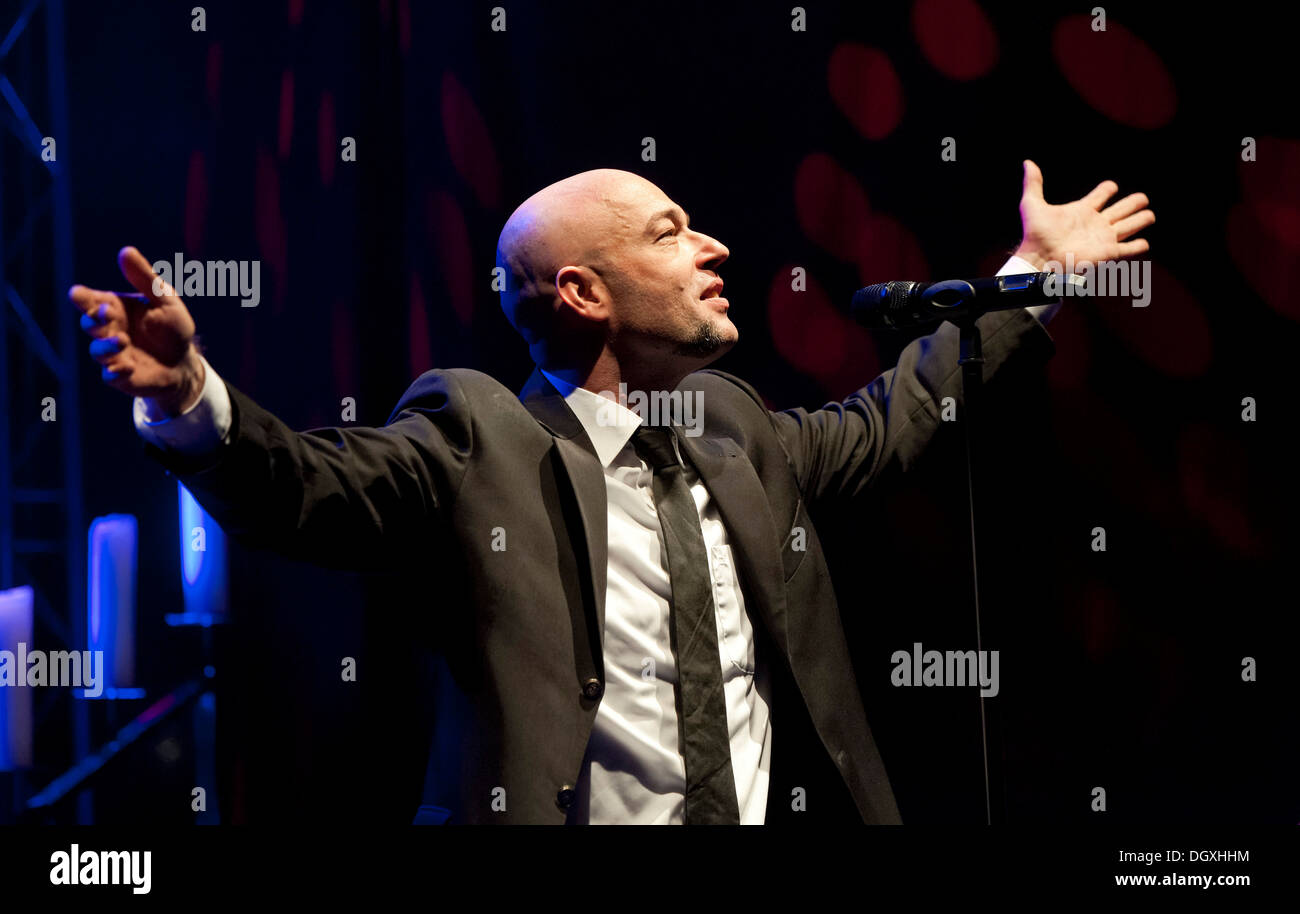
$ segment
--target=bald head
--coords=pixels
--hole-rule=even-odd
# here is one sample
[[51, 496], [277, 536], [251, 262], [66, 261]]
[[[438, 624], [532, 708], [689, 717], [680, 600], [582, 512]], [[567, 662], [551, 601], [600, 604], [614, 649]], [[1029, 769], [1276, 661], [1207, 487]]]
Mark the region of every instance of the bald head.
[[497, 264], [505, 268], [508, 286], [502, 293], [502, 307], [511, 323], [531, 345], [549, 335], [557, 297], [556, 274], [565, 265], [586, 266], [599, 273], [609, 267], [608, 256], [616, 240], [640, 229], [632, 224], [635, 201], [648, 195], [665, 197], [655, 185], [634, 173], [613, 169], [596, 169], [568, 177], [533, 194], [514, 211], [501, 232], [497, 250]]

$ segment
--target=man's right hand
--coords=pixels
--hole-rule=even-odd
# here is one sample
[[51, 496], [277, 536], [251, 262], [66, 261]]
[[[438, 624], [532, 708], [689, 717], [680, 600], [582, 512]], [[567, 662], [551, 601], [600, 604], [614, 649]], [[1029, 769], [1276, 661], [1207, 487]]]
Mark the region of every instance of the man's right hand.
[[74, 284], [67, 295], [81, 314], [80, 327], [91, 337], [90, 354], [102, 367], [102, 378], [108, 385], [129, 395], [148, 399], [151, 413], [161, 418], [179, 415], [198, 401], [204, 382], [203, 362], [194, 343], [195, 321], [173, 288], [157, 278], [150, 264], [136, 248], [128, 246], [119, 251], [118, 262], [122, 274], [135, 289], [136, 293], [112, 293]]

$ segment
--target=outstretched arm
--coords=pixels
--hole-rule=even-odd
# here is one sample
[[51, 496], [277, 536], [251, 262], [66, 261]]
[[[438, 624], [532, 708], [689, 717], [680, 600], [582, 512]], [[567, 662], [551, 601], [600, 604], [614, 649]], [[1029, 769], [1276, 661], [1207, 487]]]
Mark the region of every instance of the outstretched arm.
[[[962, 403], [962, 380], [958, 363], [959, 334], [957, 326], [945, 321], [937, 331], [913, 341], [901, 352], [898, 364], [840, 402], [832, 402], [816, 410], [797, 408], [769, 413], [792, 463], [801, 492], [811, 508], [856, 497], [871, 489], [882, 476], [909, 469], [938, 431], [945, 397]], [[989, 381], [1014, 354], [1017, 358], [1032, 355], [1046, 361], [1054, 351], [1054, 343], [1042, 323], [1025, 308], [987, 313], [976, 321], [981, 332], [984, 380]]]
[[473, 445], [469, 404], [453, 374], [432, 371], [415, 382], [387, 427], [295, 431], [218, 377], [194, 347], [194, 321], [174, 290], [159, 280], [138, 250], [124, 248], [118, 263], [136, 292], [121, 294], [74, 286], [68, 296], [81, 313], [81, 326], [93, 339], [90, 350], [108, 385], [136, 398], [135, 417], [149, 453], [179, 478], [227, 532], [244, 543], [319, 564], [358, 570], [390, 567], [417, 552], [431, 556], [430, 544], [439, 536], [438, 520], [458, 488]]
[[[794, 409], [771, 413], [772, 421], [793, 463], [804, 495], [811, 503], [856, 496], [870, 487], [889, 467], [906, 470], [932, 438], [939, 424], [942, 399], [950, 396], [961, 402], [957, 328], [946, 321], [937, 331], [914, 341], [903, 350], [897, 365], [839, 403], [830, 403], [819, 410]], [[1042, 175], [1036, 164], [1026, 159], [1020, 207], [1023, 236], [1016, 255], [1041, 271], [1066, 262], [1068, 253], [1076, 265], [1131, 257], [1148, 251], [1148, 241], [1132, 236], [1156, 220], [1145, 194], [1133, 193], [1109, 206], [1102, 207], [1119, 190], [1114, 181], [1104, 181], [1083, 198], [1059, 206], [1044, 200]], [[1042, 326], [1060, 306], [989, 313], [976, 321], [982, 333], [985, 380], [989, 379], [1021, 347], [1049, 357], [1055, 346]]]

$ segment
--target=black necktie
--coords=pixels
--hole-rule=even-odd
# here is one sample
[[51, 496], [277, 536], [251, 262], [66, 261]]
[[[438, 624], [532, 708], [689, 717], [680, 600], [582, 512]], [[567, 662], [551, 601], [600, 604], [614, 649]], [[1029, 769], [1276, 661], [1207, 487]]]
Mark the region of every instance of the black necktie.
[[679, 735], [685, 766], [685, 824], [739, 824], [738, 802], [732, 765], [713, 597], [708, 570], [708, 561], [697, 508], [667, 428], [643, 425], [633, 434], [633, 448], [653, 468], [653, 491], [655, 504], [666, 545], [671, 586], [670, 615], [670, 636], [677, 663], [676, 697]]

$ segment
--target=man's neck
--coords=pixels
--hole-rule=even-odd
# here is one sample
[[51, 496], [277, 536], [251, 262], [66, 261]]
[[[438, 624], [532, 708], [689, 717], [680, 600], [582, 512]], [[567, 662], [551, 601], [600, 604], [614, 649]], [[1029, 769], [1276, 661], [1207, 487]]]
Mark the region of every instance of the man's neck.
[[676, 389], [688, 372], [677, 373], [655, 372], [627, 372], [616, 359], [603, 357], [594, 365], [584, 369], [571, 366], [541, 366], [550, 374], [576, 387], [580, 387], [596, 393], [604, 391], [618, 391], [620, 384], [625, 384], [628, 390], [659, 391], [670, 391]]

